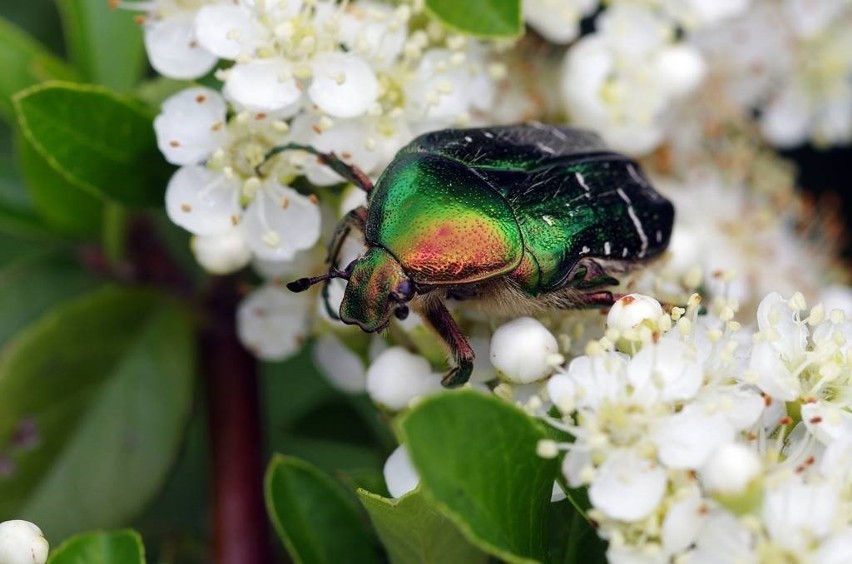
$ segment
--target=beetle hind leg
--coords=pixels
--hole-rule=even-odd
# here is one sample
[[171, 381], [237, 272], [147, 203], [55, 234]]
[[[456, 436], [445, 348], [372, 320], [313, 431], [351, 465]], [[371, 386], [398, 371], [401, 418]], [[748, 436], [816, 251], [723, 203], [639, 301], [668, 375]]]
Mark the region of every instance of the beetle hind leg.
[[299, 150], [308, 152], [316, 156], [321, 164], [326, 165], [343, 178], [368, 193], [372, 190], [373, 186], [372, 181], [366, 173], [356, 166], [345, 162], [333, 152], [324, 153], [310, 146], [294, 143], [287, 144], [275, 147], [266, 153], [264, 160], [258, 168], [262, 167], [268, 160], [277, 154], [291, 150]]
[[425, 319], [445, 342], [456, 365], [442, 378], [442, 386], [449, 388], [461, 386], [468, 381], [473, 369], [474, 352], [467, 340], [442, 302], [438, 299], [428, 299], [422, 309]]

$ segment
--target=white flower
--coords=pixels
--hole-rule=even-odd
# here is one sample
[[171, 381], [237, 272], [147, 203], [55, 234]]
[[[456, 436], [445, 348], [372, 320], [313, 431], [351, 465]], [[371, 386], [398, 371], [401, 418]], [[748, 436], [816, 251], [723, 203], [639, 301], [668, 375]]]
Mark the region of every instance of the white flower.
[[393, 347], [381, 353], [370, 365], [367, 371], [367, 391], [373, 401], [393, 411], [397, 411], [407, 408], [414, 398], [436, 392], [441, 389], [440, 381], [441, 375], [433, 372], [428, 362], [425, 358], [411, 353], [401, 347]]
[[408, 452], [405, 445], [399, 445], [387, 459], [383, 468], [383, 472], [386, 484], [391, 497], [398, 498], [414, 490], [420, 482], [420, 478], [410, 459]]
[[200, 9], [195, 19], [195, 31], [199, 43], [210, 52], [221, 58], [233, 60], [242, 55], [251, 55], [266, 39], [263, 26], [255, 19], [252, 11], [245, 6], [245, 2], [232, 4], [226, 3], [205, 6]]
[[541, 380], [554, 370], [554, 357], [558, 352], [558, 344], [556, 338], [538, 321], [529, 317], [522, 317], [501, 325], [494, 333], [491, 340], [490, 353], [491, 364], [512, 382], [523, 384]]
[[711, 493], [719, 493], [727, 495], [736, 495], [742, 493], [748, 485], [762, 473], [763, 467], [759, 458], [753, 450], [739, 443], [727, 442], [715, 449], [713, 454], [701, 469], [700, 476], [703, 487]]
[[38, 526], [30, 522], [22, 520], [11, 520], [0, 523], [0, 564], [42, 564], [46, 562], [49, 550], [49, 545]]
[[240, 303], [237, 313], [237, 330], [241, 343], [259, 358], [267, 360], [284, 360], [299, 351], [306, 338], [308, 330], [308, 314], [311, 303], [308, 294], [298, 294], [272, 284], [268, 284], [253, 291]]

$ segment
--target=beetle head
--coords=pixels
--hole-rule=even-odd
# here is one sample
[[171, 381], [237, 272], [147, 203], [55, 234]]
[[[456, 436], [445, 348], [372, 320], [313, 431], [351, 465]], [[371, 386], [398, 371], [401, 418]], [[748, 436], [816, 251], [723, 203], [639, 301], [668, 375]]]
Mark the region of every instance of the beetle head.
[[380, 247], [371, 247], [363, 257], [357, 260], [347, 269], [351, 273], [340, 308], [340, 317], [343, 322], [349, 324], [357, 324], [363, 331], [374, 332], [382, 329], [388, 324], [392, 311], [399, 319], [404, 319], [408, 313], [407, 303], [415, 296], [415, 284], [405, 273], [399, 262], [386, 250]]

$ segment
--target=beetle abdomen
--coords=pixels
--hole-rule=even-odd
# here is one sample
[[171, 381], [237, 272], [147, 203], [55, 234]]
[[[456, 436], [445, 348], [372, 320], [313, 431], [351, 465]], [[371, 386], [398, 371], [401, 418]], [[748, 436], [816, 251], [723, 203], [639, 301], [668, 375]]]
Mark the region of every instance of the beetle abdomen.
[[520, 262], [523, 252], [523, 239], [515, 216], [506, 200], [470, 168], [454, 160], [426, 154], [412, 154], [399, 157], [383, 172], [371, 194], [366, 233], [368, 243], [382, 246], [394, 255], [406, 271], [415, 281], [426, 284], [459, 284], [475, 282], [512, 271]]

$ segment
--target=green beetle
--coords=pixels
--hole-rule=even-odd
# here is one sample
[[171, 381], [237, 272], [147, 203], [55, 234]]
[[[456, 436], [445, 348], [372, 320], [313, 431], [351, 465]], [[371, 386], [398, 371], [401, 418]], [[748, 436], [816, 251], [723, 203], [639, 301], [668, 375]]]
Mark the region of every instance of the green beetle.
[[[482, 307], [505, 314], [520, 315], [555, 308], [606, 307], [616, 299], [605, 287], [619, 284], [613, 276], [660, 255], [668, 246], [674, 218], [674, 206], [653, 189], [634, 160], [606, 149], [598, 135], [587, 131], [533, 123], [522, 125], [469, 129], [450, 129], [422, 135], [401, 150], [373, 186], [368, 176], [331, 154], [321, 154], [307, 146], [291, 145], [275, 148], [270, 155], [289, 149], [304, 149], [318, 155], [319, 160], [368, 193], [368, 206], [354, 209], [339, 224], [329, 248], [330, 272], [321, 276], [296, 280], [287, 287], [299, 292], [318, 282], [340, 277], [348, 280], [338, 319], [371, 333], [387, 327], [392, 313], [404, 319], [411, 304], [446, 342], [455, 365], [442, 381], [448, 388], [466, 383], [473, 368], [474, 352], [443, 303], [445, 299], [474, 300]], [[354, 230], [363, 234], [367, 252], [340, 271], [336, 265], [342, 242]]]

